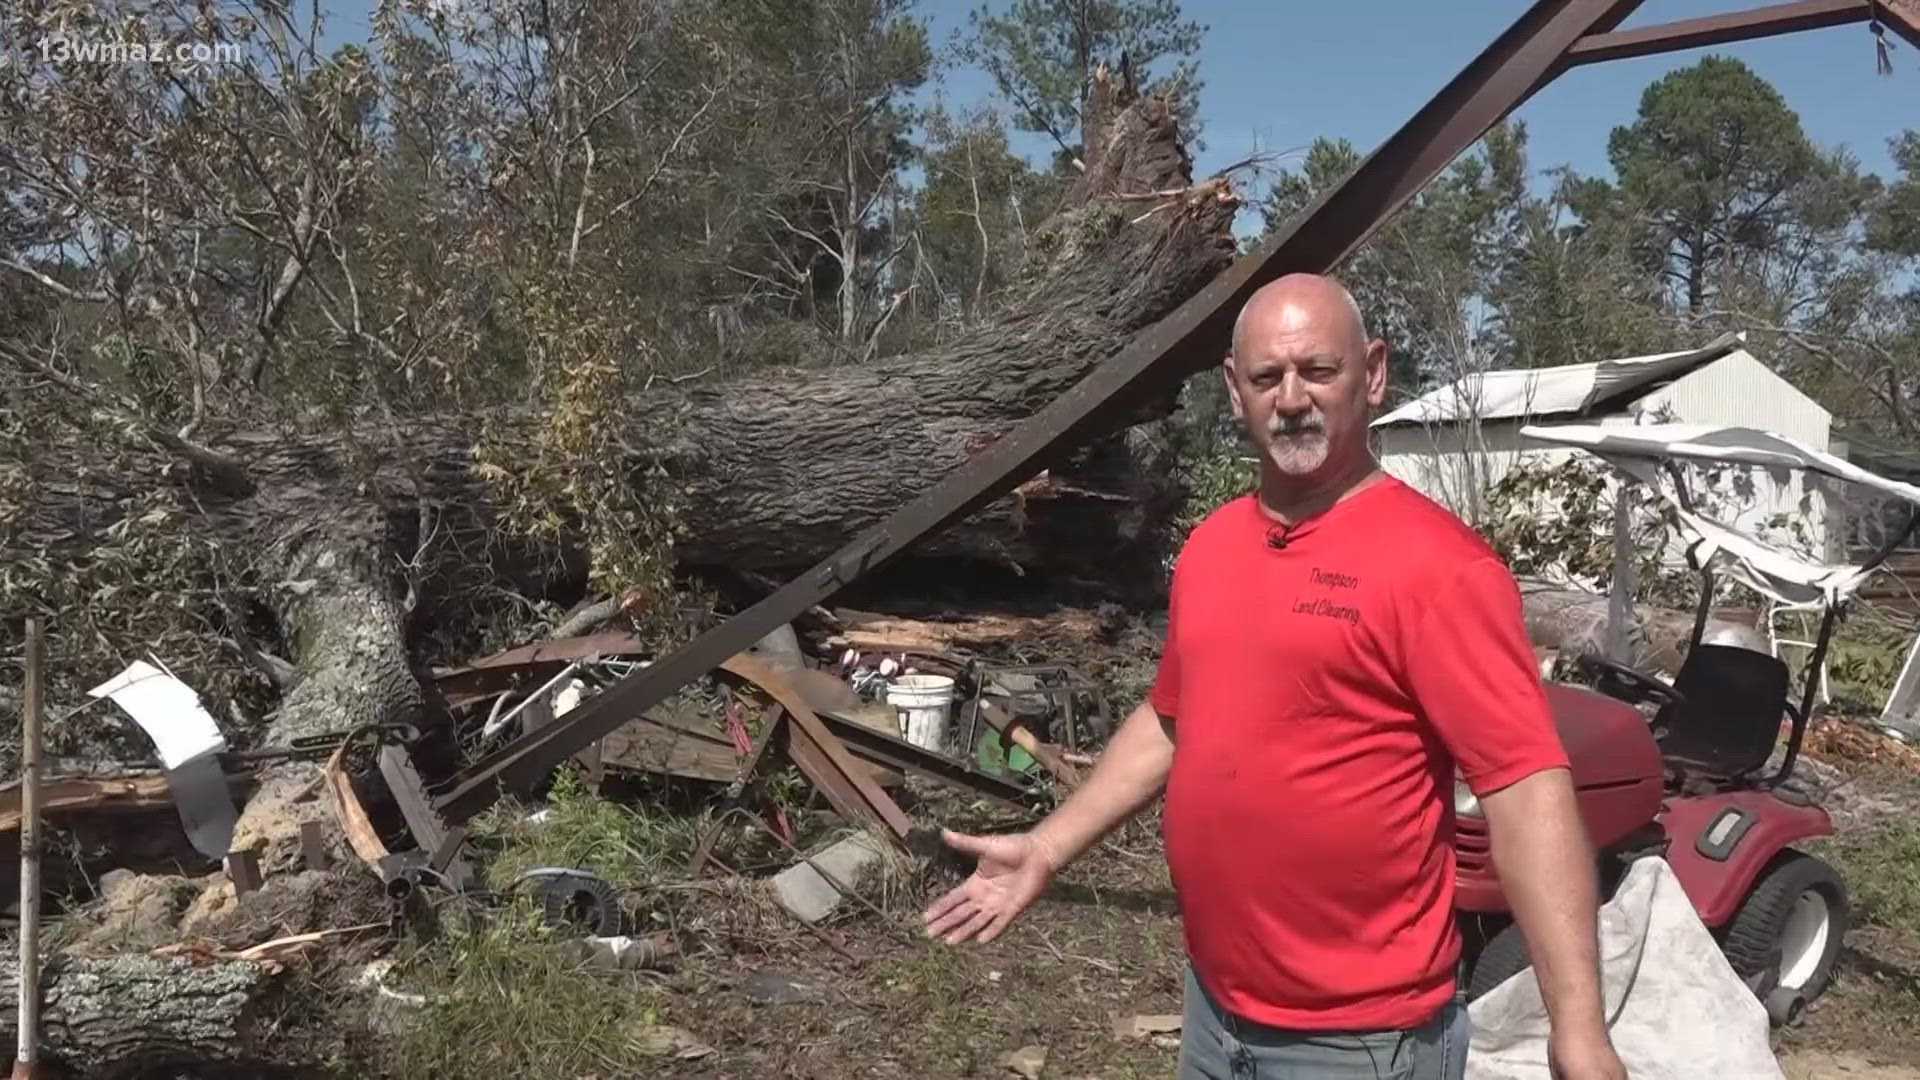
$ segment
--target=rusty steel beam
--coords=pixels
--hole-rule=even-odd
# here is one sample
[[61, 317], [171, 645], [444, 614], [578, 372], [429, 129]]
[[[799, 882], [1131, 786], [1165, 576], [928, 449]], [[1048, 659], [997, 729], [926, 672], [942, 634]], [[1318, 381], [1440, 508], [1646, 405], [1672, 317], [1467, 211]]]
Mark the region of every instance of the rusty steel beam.
[[814, 606], [922, 537], [969, 515], [1009, 491], [1063, 448], [1078, 446], [1105, 421], [1221, 362], [1239, 309], [1254, 291], [1288, 272], [1327, 272], [1367, 240], [1381, 225], [1491, 127], [1564, 68], [1567, 50], [1584, 37], [1612, 31], [1641, 0], [1538, 0], [1356, 169], [1257, 250], [1245, 256], [1054, 401], [963, 466], [793, 581], [675, 652], [581, 704], [562, 721], [527, 734], [464, 769], [437, 793], [434, 807], [452, 823], [484, 810], [502, 791], [527, 789], [569, 757]]
[[1568, 49], [1567, 60], [1571, 66], [1614, 60], [1641, 57], [1691, 48], [1727, 44], [1797, 32], [1867, 22], [1873, 13], [1868, 0], [1799, 0], [1750, 10], [1593, 35], [1584, 38]]
[[780, 747], [787, 757], [843, 818], [879, 829], [903, 847], [912, 825], [889, 796], [882, 795], [883, 802], [877, 802], [865, 796], [856, 784], [863, 774], [848, 767], [850, 761], [844, 748], [830, 734], [807, 728], [790, 716], [783, 718], [779, 733]]
[[[406, 747], [388, 742], [379, 748], [377, 759], [378, 767], [400, 809], [417, 846], [435, 862], [434, 869], [441, 872], [459, 888], [464, 889], [474, 878], [465, 860], [457, 857], [458, 837], [464, 836], [464, 821], [449, 823], [440, 817]], [[447, 866], [439, 865], [444, 855]]]
[[911, 821], [885, 791], [857, 763], [843, 743], [823, 723], [800, 692], [777, 670], [756, 657], [742, 653], [727, 659], [720, 668], [757, 686], [786, 713], [784, 725], [789, 756], [842, 815], [854, 819], [865, 819], [883, 827], [901, 841], [911, 832]]
[[1880, 22], [1900, 35], [1916, 50], [1920, 50], [1920, 0], [1878, 0], [1874, 14]]
[[912, 772], [933, 781], [968, 791], [975, 795], [1015, 806], [1024, 805], [1035, 794], [1030, 787], [1001, 777], [855, 721], [821, 712], [816, 717], [821, 726], [837, 738], [850, 754], [863, 761], [906, 772]]

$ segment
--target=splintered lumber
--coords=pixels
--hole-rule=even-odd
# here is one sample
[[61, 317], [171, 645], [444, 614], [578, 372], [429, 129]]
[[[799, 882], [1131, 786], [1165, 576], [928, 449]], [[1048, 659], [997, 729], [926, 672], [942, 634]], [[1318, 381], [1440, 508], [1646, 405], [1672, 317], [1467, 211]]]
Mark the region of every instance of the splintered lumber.
[[[352, 779], [341, 766], [347, 747], [344, 742], [330, 757], [323, 770], [323, 781], [331, 797], [335, 816], [351, 849], [366, 865], [377, 869], [389, 852], [366, 812], [353, 786]], [[303, 847], [307, 843], [303, 835]]]
[[879, 651], [918, 650], [934, 652], [994, 651], [1048, 640], [1091, 641], [1100, 638], [1103, 627], [1099, 616], [1091, 610], [1065, 608], [1040, 615], [994, 612], [969, 613], [948, 618], [917, 618], [839, 608], [834, 613], [845, 628], [827, 639], [829, 646], [837, 651], [846, 648]]
[[[166, 810], [174, 805], [165, 775], [156, 771], [99, 775], [72, 775], [41, 778], [39, 789], [41, 815], [54, 817], [73, 812], [152, 812]], [[12, 781], [0, 787], [0, 835], [19, 830], [22, 818], [22, 793], [19, 781]], [[249, 782], [250, 776], [229, 776], [229, 785], [237, 788]]]

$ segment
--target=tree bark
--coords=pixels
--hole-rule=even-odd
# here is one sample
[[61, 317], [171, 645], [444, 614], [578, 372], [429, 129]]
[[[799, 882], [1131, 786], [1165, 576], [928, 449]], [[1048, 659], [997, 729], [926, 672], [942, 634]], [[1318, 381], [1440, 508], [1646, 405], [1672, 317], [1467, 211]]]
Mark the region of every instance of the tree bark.
[[[289, 1057], [266, 1012], [278, 986], [268, 966], [245, 961], [216, 961], [203, 965], [178, 957], [164, 959], [135, 954], [104, 957], [50, 956], [41, 976], [42, 998], [40, 1045], [43, 1057], [76, 1076], [109, 1078], [176, 1065], [260, 1066], [301, 1063]], [[18, 995], [17, 973], [10, 963], [0, 968], [0, 999], [12, 1002]], [[11, 1044], [18, 1036], [14, 1009], [0, 1010], [0, 1034]]]
[[[1533, 645], [1572, 655], [1590, 654], [1608, 656], [1609, 597], [1529, 580], [1520, 583], [1528, 632]], [[1633, 608], [1625, 636], [1626, 654], [1615, 659], [1646, 671], [1674, 674], [1684, 658], [1692, 634], [1695, 612], [1643, 606]], [[1710, 618], [1705, 632], [1745, 627], [1726, 618]]]

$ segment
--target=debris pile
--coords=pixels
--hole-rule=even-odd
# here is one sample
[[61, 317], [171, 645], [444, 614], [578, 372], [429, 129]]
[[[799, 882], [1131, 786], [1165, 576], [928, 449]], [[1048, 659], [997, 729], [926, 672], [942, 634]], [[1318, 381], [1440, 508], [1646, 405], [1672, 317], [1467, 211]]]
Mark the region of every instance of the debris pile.
[[[429, 673], [443, 710], [437, 718], [308, 736], [287, 747], [233, 751], [187, 681], [150, 656], [96, 689], [148, 735], [154, 759], [37, 776], [37, 814], [64, 835], [92, 828], [92, 851], [46, 890], [54, 901], [51, 959], [38, 978], [47, 1007], [37, 1020], [49, 1060], [104, 1077], [158, 1060], [256, 1067], [296, 1064], [303, 1055], [345, 1052], [359, 1031], [400, 1032], [472, 992], [427, 959], [437, 948], [470, 967], [505, 938], [540, 948], [540, 962], [619, 982], [672, 971], [692, 956], [742, 948], [782, 932], [812, 935], [849, 958], [848, 918], [902, 934], [924, 898], [921, 876], [940, 854], [931, 825], [955, 812], [1027, 818], [1079, 781], [1115, 722], [1107, 688], [1065, 663], [1015, 663], [1028, 656], [908, 633], [899, 641], [861, 627], [807, 638], [785, 626], [595, 742], [533, 785], [502, 791], [485, 812], [422, 831], [438, 795], [513, 740], [564, 723], [575, 710], [658, 661], [634, 635], [614, 629], [522, 645]], [[161, 1022], [105, 1052], [88, 1048], [73, 995], [105, 971], [110, 964], [123, 991], [191, 997], [218, 990], [232, 1007], [192, 1033]], [[286, 994], [289, 978], [326, 984], [325, 997], [359, 1002], [326, 1051], [249, 1027], [262, 1002]], [[236, 810], [278, 784], [280, 811], [298, 824], [298, 851], [276, 851]], [[642, 1056], [699, 1057], [713, 1049], [688, 1030], [657, 1023], [627, 1043]], [[19, 783], [0, 787], [0, 831], [19, 830], [26, 812]], [[168, 842], [135, 858], [129, 838], [158, 836]], [[132, 1008], [112, 994], [84, 1009]]]

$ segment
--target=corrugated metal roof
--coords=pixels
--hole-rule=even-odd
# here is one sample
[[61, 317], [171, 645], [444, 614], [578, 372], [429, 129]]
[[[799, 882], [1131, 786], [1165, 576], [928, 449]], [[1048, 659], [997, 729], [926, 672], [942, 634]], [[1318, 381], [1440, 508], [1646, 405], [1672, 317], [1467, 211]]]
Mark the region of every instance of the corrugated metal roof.
[[1502, 370], [1473, 374], [1434, 390], [1376, 419], [1372, 426], [1449, 423], [1465, 419], [1512, 419], [1586, 415], [1598, 407], [1630, 395], [1638, 396], [1712, 362], [1742, 350], [1744, 334], [1726, 334], [1703, 347], [1693, 350], [1546, 368]]

